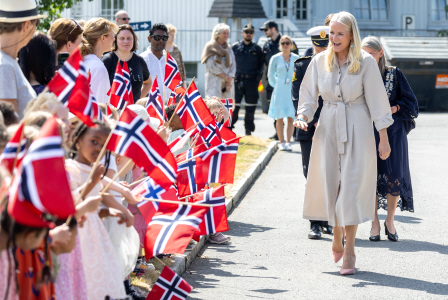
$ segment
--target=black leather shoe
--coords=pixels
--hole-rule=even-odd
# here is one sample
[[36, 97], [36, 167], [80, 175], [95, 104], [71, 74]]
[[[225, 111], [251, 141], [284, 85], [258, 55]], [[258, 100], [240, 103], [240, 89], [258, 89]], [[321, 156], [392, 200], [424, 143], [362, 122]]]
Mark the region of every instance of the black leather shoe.
[[[374, 235], [370, 235], [369, 240], [373, 242], [376, 242], [381, 240], [380, 235], [379, 233], [378, 235], [372, 236]], [[381, 232], [381, 227], [380, 230]]]
[[396, 231], [395, 234], [391, 234], [388, 230], [386, 223], [385, 221], [384, 225], [385, 227], [385, 233], [390, 241], [397, 242], [398, 240], [398, 235]]
[[332, 234], [333, 228], [332, 226], [328, 225], [327, 226], [323, 226], [323, 233], [328, 234]]
[[277, 133], [274, 134], [274, 135], [269, 138], [269, 139], [278, 140], [279, 140]]
[[321, 238], [322, 226], [318, 225], [312, 225], [311, 228], [310, 232], [308, 234], [308, 238], [311, 239], [319, 239]]

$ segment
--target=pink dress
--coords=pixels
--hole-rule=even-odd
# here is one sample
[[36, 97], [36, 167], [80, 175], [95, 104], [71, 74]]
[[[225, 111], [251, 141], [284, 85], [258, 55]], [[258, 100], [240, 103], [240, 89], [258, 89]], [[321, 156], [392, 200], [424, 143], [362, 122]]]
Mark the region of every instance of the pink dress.
[[[13, 258], [13, 254], [11, 250], [9, 250], [10, 258], [8, 262], [8, 255], [7, 250], [2, 250], [0, 253], [0, 299], [13, 300], [19, 300], [19, 295], [17, 294], [16, 283], [15, 270], [15, 266]], [[10, 279], [9, 288], [8, 287], [8, 274]], [[7, 299], [5, 297], [6, 293], [8, 293]]]
[[[87, 299], [94, 300], [103, 299], [107, 296], [114, 298], [126, 298], [126, 294], [123, 282], [123, 276], [120, 271], [120, 266], [117, 254], [106, 230], [97, 212], [86, 213], [86, 220], [82, 227], [78, 227], [78, 231], [82, 260], [82, 264], [84, 268], [85, 280], [87, 288]], [[66, 162], [66, 169], [70, 175], [70, 185], [75, 201], [79, 198], [80, 186], [87, 181], [91, 168], [90, 166], [79, 163], [73, 160], [68, 159]], [[95, 196], [99, 194], [101, 188], [99, 184], [86, 196]]]

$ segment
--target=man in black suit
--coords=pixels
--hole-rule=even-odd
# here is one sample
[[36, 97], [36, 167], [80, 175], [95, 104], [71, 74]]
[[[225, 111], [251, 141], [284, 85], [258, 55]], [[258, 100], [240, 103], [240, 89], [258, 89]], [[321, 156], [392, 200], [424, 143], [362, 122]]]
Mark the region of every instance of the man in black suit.
[[[294, 72], [292, 82], [292, 99], [296, 112], [298, 107], [300, 86], [304, 77], [309, 64], [314, 56], [315, 55], [326, 50], [328, 45], [329, 40], [328, 36], [329, 32], [329, 26], [317, 26], [307, 31], [307, 34], [311, 36], [311, 40], [313, 45], [314, 55], [298, 58], [294, 63]], [[319, 105], [312, 121], [308, 125], [308, 130], [306, 131], [296, 128], [296, 134], [295, 139], [300, 142], [302, 157], [303, 175], [307, 178], [310, 156], [312, 145], [312, 141], [323, 104], [323, 99], [319, 96]], [[329, 234], [332, 234], [332, 226], [328, 226], [328, 222], [311, 220], [311, 229], [308, 235], [308, 238], [313, 239], [320, 239], [322, 232]]]

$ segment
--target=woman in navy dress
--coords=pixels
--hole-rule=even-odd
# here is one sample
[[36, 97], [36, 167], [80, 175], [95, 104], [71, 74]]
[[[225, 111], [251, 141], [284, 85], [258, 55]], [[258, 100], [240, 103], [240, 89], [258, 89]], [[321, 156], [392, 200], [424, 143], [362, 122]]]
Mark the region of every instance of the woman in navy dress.
[[[383, 46], [377, 37], [368, 36], [362, 42], [363, 50], [369, 53], [376, 59], [381, 72], [392, 110], [394, 122], [387, 130], [391, 151], [390, 157], [387, 160], [377, 159], [377, 189], [378, 209], [382, 208], [387, 210], [387, 216], [384, 224], [385, 228], [385, 233], [390, 241], [398, 241], [398, 236], [394, 224], [395, 209], [399, 206], [402, 211], [414, 212], [413, 195], [409, 168], [408, 147], [407, 135], [411, 129], [415, 127], [414, 119], [418, 116], [418, 102], [402, 71], [395, 67], [386, 67]], [[372, 223], [372, 227], [369, 240], [373, 241], [380, 241], [380, 224], [376, 212], [375, 219]], [[379, 140], [379, 133], [375, 130], [376, 145], [378, 146]]]

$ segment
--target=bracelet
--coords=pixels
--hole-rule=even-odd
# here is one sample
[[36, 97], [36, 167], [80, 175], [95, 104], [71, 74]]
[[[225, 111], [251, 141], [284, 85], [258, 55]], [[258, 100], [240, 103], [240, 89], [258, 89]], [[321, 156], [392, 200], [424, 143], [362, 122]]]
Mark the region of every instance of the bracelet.
[[295, 121], [301, 121], [307, 123], [306, 121], [300, 118], [296, 118], [298, 119], [295, 119]]

